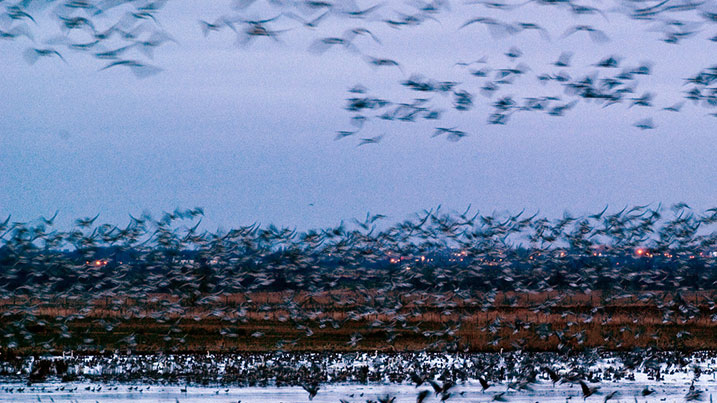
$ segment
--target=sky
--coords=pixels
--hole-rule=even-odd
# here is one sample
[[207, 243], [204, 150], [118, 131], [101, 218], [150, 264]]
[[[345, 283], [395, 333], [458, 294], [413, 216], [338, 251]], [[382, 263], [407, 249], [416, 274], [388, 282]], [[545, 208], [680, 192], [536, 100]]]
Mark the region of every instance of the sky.
[[[510, 12], [453, 2], [450, 9], [417, 27], [395, 29], [380, 21], [407, 7], [405, 2], [386, 1], [370, 20], [355, 20], [333, 16], [313, 31], [284, 16], [272, 24], [272, 29], [288, 29], [275, 40], [261, 37], [245, 46], [236, 45], [236, 34], [227, 29], [204, 36], [197, 21], [240, 14], [247, 19], [278, 15], [281, 11], [258, 2], [241, 11], [232, 10], [230, 2], [201, 2], [172, 0], [156, 16], [162, 28], [176, 40], [159, 46], [151, 60], [140, 54], [131, 55], [161, 68], [161, 73], [140, 80], [122, 66], [99, 71], [107, 62], [54, 45], [68, 62], [46, 57], [29, 66], [22, 52], [62, 33], [49, 10], [36, 12], [35, 39], [0, 40], [0, 216], [12, 215], [14, 221], [27, 221], [59, 211], [58, 222], [67, 226], [76, 218], [100, 214], [100, 222], [123, 224], [143, 210], [156, 215], [179, 208], [204, 207], [206, 229], [229, 228], [254, 222], [302, 228], [322, 227], [378, 212], [397, 222], [436, 205], [461, 212], [469, 206], [483, 213], [527, 210], [551, 217], [599, 212], [607, 205], [618, 212], [623, 206], [683, 202], [701, 210], [717, 206], [717, 118], [707, 115], [715, 110], [687, 103], [679, 114], [659, 110], [682, 100], [684, 78], [714, 64], [716, 25], [705, 23], [696, 12], [673, 15], [697, 23], [694, 36], [676, 45], [665, 43], [655, 22], [635, 21], [612, 9], [616, 1], [594, 3], [609, 11], [605, 16], [575, 16], [563, 9], [531, 3]], [[504, 95], [563, 94], [560, 86], [544, 87], [535, 80], [536, 74], [560, 70], [550, 65], [562, 51], [574, 51], [572, 71], [575, 77], [596, 71], [595, 63], [606, 55], [618, 55], [626, 66], [652, 61], [654, 74], [640, 78], [636, 96], [650, 90], [656, 94], [653, 108], [603, 105], [581, 101], [562, 118], [538, 113], [517, 113], [506, 126], [487, 124], [493, 100], [478, 94], [479, 81], [454, 63], [484, 58], [493, 69], [524, 63], [531, 71], [503, 91]], [[474, 110], [463, 112], [450, 110], [450, 99], [435, 94], [432, 100], [447, 110], [442, 120], [411, 123], [372, 120], [356, 135], [336, 141], [336, 131], [352, 129], [345, 106], [348, 89], [362, 83], [372, 94], [386, 99], [410, 101], [414, 97], [398, 84], [413, 74], [457, 82], [476, 91]], [[529, 21], [542, 24], [552, 36], [549, 42], [533, 31], [496, 39], [479, 23], [460, 29], [462, 22], [482, 15], [506, 21]], [[336, 48], [319, 55], [307, 50], [317, 38], [341, 35], [347, 27], [366, 26], [382, 41], [380, 45], [362, 37], [355, 41], [361, 55]], [[598, 26], [611, 38], [607, 43], [593, 43], [584, 31], [562, 38], [567, 28], [579, 24]], [[432, 137], [435, 127], [458, 127], [469, 135], [456, 143]], [[402, 69], [369, 66], [363, 55], [395, 59]], [[655, 130], [638, 130], [632, 123], [649, 116], [655, 120]], [[503, 54], [513, 46], [525, 54], [514, 62]], [[383, 135], [381, 143], [358, 146], [359, 139]], [[363, 1], [360, 8], [375, 4]]]

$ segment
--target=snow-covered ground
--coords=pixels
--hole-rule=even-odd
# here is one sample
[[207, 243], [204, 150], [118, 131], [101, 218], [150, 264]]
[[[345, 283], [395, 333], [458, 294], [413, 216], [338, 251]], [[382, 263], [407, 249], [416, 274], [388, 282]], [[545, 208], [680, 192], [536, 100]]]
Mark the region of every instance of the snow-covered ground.
[[[424, 402], [436, 402], [444, 398], [450, 402], [580, 402], [584, 397], [580, 381], [585, 381], [589, 388], [599, 388], [595, 393], [585, 398], [585, 402], [673, 402], [696, 401], [713, 402], [717, 397], [717, 354], [710, 352], [682, 353], [653, 351], [636, 353], [585, 353], [565, 355], [550, 353], [522, 353], [518, 352], [471, 354], [413, 353], [399, 354], [371, 353], [279, 353], [224, 355], [131, 355], [27, 358], [3, 363], [0, 379], [0, 402], [137, 402], [258, 402], [309, 402], [309, 394], [298, 384], [319, 383], [319, 389], [312, 402], [375, 402], [386, 396], [395, 397], [394, 403], [415, 402], [420, 391], [430, 391]], [[37, 371], [41, 368], [55, 368], [64, 363], [63, 383], [57, 371], [38, 380]], [[432, 388], [453, 384], [444, 394], [435, 394]], [[418, 377], [426, 382], [419, 386], [414, 383]], [[490, 385], [484, 392], [480, 380]]]
[[[252, 387], [240, 388], [202, 387], [187, 387], [185, 393], [182, 386], [171, 386], [83, 383], [43, 383], [29, 387], [21, 383], [8, 383], [0, 385], [0, 401], [9, 403], [34, 402], [126, 402], [141, 403], [170, 402], [195, 403], [212, 401], [232, 403], [309, 402], [308, 393], [300, 387]], [[502, 391], [504, 400], [512, 402], [537, 402], [541, 403], [583, 401], [580, 384], [562, 384], [554, 385], [550, 382], [539, 382], [531, 386], [532, 391], [507, 390], [507, 385], [492, 385], [485, 393], [478, 382], [468, 382], [450, 389], [452, 393], [447, 402], [490, 402]], [[684, 402], [690, 387], [691, 380], [652, 382], [628, 381], [594, 384], [589, 386], [600, 386], [599, 393], [589, 397], [584, 401], [603, 402], [612, 391], [619, 391], [610, 401], [619, 402]], [[395, 402], [415, 402], [419, 391], [431, 388], [402, 384], [393, 385], [388, 384], [351, 385], [322, 385], [312, 402], [338, 402], [342, 399], [351, 402], [364, 402], [388, 395], [396, 398]], [[717, 381], [711, 377], [695, 382], [695, 389], [702, 390], [701, 401], [710, 402], [717, 397]], [[641, 391], [647, 386], [656, 391], [649, 396], [643, 398]], [[439, 402], [441, 398], [432, 392], [425, 402]], [[18, 393], [18, 388], [25, 388]], [[65, 390], [59, 390], [63, 385]]]

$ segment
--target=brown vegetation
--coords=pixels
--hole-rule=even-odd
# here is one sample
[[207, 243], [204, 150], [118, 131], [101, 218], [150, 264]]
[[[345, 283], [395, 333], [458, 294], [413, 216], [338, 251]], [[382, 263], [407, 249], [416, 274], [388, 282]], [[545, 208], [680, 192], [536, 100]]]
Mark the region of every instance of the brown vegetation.
[[[398, 351], [435, 350], [493, 351], [518, 348], [540, 351], [602, 347], [611, 350], [624, 350], [650, 346], [662, 349], [717, 349], [717, 325], [712, 294], [703, 292], [677, 296], [670, 294], [646, 293], [620, 297], [595, 292], [587, 294], [544, 293], [480, 295], [466, 299], [453, 294], [394, 294], [338, 290], [315, 294], [279, 292], [262, 292], [228, 295], [200, 300], [195, 304], [178, 306], [177, 299], [169, 295], [155, 295], [140, 299], [116, 297], [93, 300], [13, 297], [0, 300], [0, 314], [6, 323], [32, 313], [36, 323], [26, 329], [33, 334], [34, 343], [16, 348], [21, 353], [70, 350], [93, 352], [120, 350], [138, 352], [170, 351], [174, 352], [287, 351], [325, 350], [337, 351], [366, 350]], [[57, 318], [72, 318], [58, 323]]]

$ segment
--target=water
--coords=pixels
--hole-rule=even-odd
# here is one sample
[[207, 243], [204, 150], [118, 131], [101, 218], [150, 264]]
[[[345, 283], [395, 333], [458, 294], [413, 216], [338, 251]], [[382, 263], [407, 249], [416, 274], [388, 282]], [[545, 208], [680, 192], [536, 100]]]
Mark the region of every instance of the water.
[[[229, 403], [310, 402], [308, 393], [300, 387], [221, 387], [165, 386], [141, 384], [93, 383], [43, 383], [30, 386], [18, 382], [0, 384], [0, 401], [9, 403], [38, 402], [90, 402], [111, 403], [115, 402], [154, 403], [196, 403], [212, 401]], [[508, 402], [563, 402], [583, 401], [580, 384], [560, 384], [554, 385], [550, 382], [539, 382], [531, 386], [531, 391], [508, 390], [505, 384], [492, 385], [485, 393], [478, 382], [470, 381], [452, 388], [448, 402], [490, 402], [498, 393], [505, 392], [503, 396]], [[692, 380], [685, 377], [680, 379], [671, 379], [658, 383], [640, 380], [632, 381], [606, 382], [590, 386], [600, 386], [598, 393], [587, 398], [585, 402], [604, 402], [605, 397], [613, 391], [620, 393], [609, 401], [620, 402], [684, 402]], [[319, 392], [311, 401], [318, 403], [329, 402], [336, 403], [343, 399], [349, 402], [364, 402], [388, 395], [395, 397], [395, 403], [406, 402], [415, 402], [419, 391], [428, 390], [431, 386], [421, 387], [405, 384], [372, 384], [366, 385], [339, 384], [335, 385], [321, 385]], [[703, 390], [702, 401], [709, 402], [717, 395], [717, 381], [710, 376], [709, 379], [697, 379], [694, 389]], [[656, 392], [644, 398], [640, 392], [647, 386]], [[437, 402], [441, 399], [432, 392], [425, 402]], [[16, 390], [25, 387], [21, 393]]]

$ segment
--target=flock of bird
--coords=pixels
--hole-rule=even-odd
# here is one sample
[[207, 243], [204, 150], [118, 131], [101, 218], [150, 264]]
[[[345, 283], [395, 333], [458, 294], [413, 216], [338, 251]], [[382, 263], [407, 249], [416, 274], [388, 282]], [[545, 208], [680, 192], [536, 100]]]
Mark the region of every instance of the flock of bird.
[[[219, 17], [199, 20], [199, 30], [206, 36], [226, 29], [235, 35], [237, 45], [244, 47], [262, 39], [283, 44], [285, 36], [312, 36], [308, 51], [326, 57], [347, 52], [375, 68], [396, 69], [403, 77], [398, 83], [409, 91], [407, 99], [399, 100], [369, 95], [366, 88], [360, 85], [352, 88], [345, 108], [352, 113], [350, 130], [338, 131], [337, 139], [357, 134], [362, 137], [358, 145], [379, 143], [384, 135], [364, 136], [366, 122], [393, 121], [397, 122], [438, 121], [453, 111], [463, 114], [479, 104], [489, 105], [488, 124], [505, 124], [519, 112], [538, 112], [561, 117], [581, 102], [597, 103], [603, 107], [619, 104], [646, 110], [679, 113], [685, 101], [709, 107], [717, 106], [717, 66], [706, 67], [683, 79], [684, 100], [658, 106], [656, 89], [639, 90], [640, 79], [653, 73], [653, 62], [626, 62], [617, 54], [597, 55], [592, 66], [572, 65], [571, 61], [577, 50], [563, 49], [552, 64], [541, 66], [532, 65], [519, 47], [511, 46], [501, 56], [485, 55], [472, 62], [457, 61], [445, 74], [460, 75], [460, 80], [434, 80], [417, 73], [406, 75], [403, 61], [380, 54], [387, 30], [414, 29], [425, 24], [441, 27], [447, 34], [457, 31], [467, 36], [506, 44], [514, 37], [535, 34], [547, 44], [583, 36], [600, 49], [609, 42], [621, 39], [607, 33], [616, 19], [629, 18], [632, 25], [647, 25], [646, 33], [660, 32], [664, 43], [676, 45], [701, 36], [717, 23], [717, 9], [708, 1], [686, 0], [613, 0], [605, 4], [582, 4], [575, 0], [538, 0], [519, 2], [476, 0], [453, 5], [447, 0], [414, 0], [398, 3], [359, 4], [356, 0], [315, 1], [311, 0], [234, 0], [230, 11]], [[156, 48], [174, 40], [159, 21], [167, 0], [5, 0], [5, 10], [0, 15], [0, 39], [30, 42], [23, 56], [31, 65], [43, 57], [65, 60], [64, 51], [83, 52], [105, 63], [101, 70], [127, 67], [140, 78], [160, 73], [161, 68], [150, 63]], [[551, 13], [551, 23], [564, 22], [559, 35], [533, 20], [513, 20], [508, 16], [528, 8]], [[452, 124], [435, 127], [435, 134], [456, 142], [469, 134]], [[48, 33], [47, 26], [54, 21], [60, 26], [60, 34], [39, 41], [38, 32]], [[635, 127], [645, 130], [656, 128], [654, 117], [647, 116], [633, 123]], [[456, 21], [456, 12], [469, 17], [456, 27], [448, 26], [448, 21]], [[713, 35], [708, 46], [717, 41]], [[490, 36], [484, 39], [484, 28]], [[398, 87], [391, 93], [400, 94]]]
[[[98, 216], [79, 219], [68, 232], [53, 227], [57, 215], [29, 223], [12, 221], [10, 217], [0, 223], [0, 283], [1, 304], [0, 341], [2, 348], [20, 351], [53, 351], [67, 340], [74, 340], [76, 348], [101, 351], [104, 347], [89, 334], [88, 324], [109, 334], [128, 320], [150, 320], [170, 329], [163, 340], [178, 349], [187, 344], [185, 324], [219, 319], [216, 336], [237, 340], [245, 338], [237, 328], [248, 321], [274, 320], [297, 329], [270, 348], [287, 349], [303, 340], [310, 343], [317, 327], [339, 329], [361, 321], [384, 336], [386, 347], [394, 344], [398, 336], [413, 333], [432, 342], [427, 348], [437, 351], [460, 351], [501, 345], [507, 335], [526, 331], [529, 335], [511, 342], [511, 349], [522, 349], [533, 340], [559, 339], [558, 349], [566, 353], [583, 347], [587, 336], [579, 325], [602, 320], [604, 345], [620, 345], [625, 334], [634, 334], [635, 340], [647, 331], [637, 315], [617, 333], [609, 331], [611, 302], [628, 299], [646, 304], [655, 311], [666, 329], [673, 325], [686, 326], [667, 344], [660, 344], [660, 327], [653, 328], [650, 346], [666, 348], [686, 348], [685, 341], [693, 338], [690, 326], [698, 321], [708, 332], [690, 348], [713, 345], [717, 290], [717, 208], [698, 213], [683, 203], [666, 210], [659, 206], [639, 206], [578, 217], [566, 214], [555, 221], [522, 212], [514, 215], [484, 215], [470, 210], [448, 214], [437, 207], [390, 226], [382, 215], [367, 215], [365, 219], [324, 229], [306, 231], [255, 224], [216, 233], [199, 230], [203, 209], [177, 210], [156, 220], [147, 215], [132, 217], [128, 226], [97, 224]], [[564, 311], [565, 327], [538, 322], [529, 316], [503, 321], [499, 315], [477, 328], [492, 337], [480, 346], [470, 346], [460, 337], [471, 314], [518, 306], [519, 295], [529, 299], [519, 303], [537, 315]], [[603, 296], [584, 312], [570, 312], [570, 297], [598, 292]], [[446, 319], [436, 328], [421, 327], [419, 318], [430, 317], [432, 312]], [[280, 292], [278, 301], [249, 300], [256, 292]], [[345, 344], [350, 349], [361, 349], [364, 337], [359, 329]], [[137, 334], [124, 336], [117, 346], [137, 347]], [[260, 340], [267, 335], [258, 329], [247, 340]], [[333, 316], [331, 309], [346, 310], [343, 319]], [[229, 296], [244, 295], [244, 300], [227, 303]], [[538, 298], [544, 292], [555, 296]]]
[[[81, 341], [80, 345], [98, 345], [71, 325], [87, 319], [110, 333], [125, 320], [140, 318], [166, 323], [168, 318], [192, 310], [197, 316], [172, 321], [165, 342], [183, 345], [182, 321], [220, 320], [220, 334], [236, 338], [235, 325], [247, 321], [249, 310], [263, 311], [264, 305], [248, 301], [240, 307], [221, 303], [223, 297], [265, 291], [287, 292], [279, 307], [306, 340], [314, 335], [309, 323], [340, 328], [350, 321], [366, 321], [384, 333], [390, 346], [400, 332], [414, 332], [435, 340], [432, 349], [459, 352], [469, 349], [458, 335], [464, 320], [447, 321], [441, 329], [426, 330], [410, 320], [436, 308], [448, 317], [459, 311], [456, 300], [485, 312], [493, 308], [499, 293], [560, 292], [564, 295], [531, 307], [536, 313], [551, 313], [563, 298], [600, 291], [615, 298], [636, 298], [660, 310], [665, 325], [683, 325], [707, 314], [714, 330], [717, 281], [717, 208], [696, 212], [684, 203], [666, 209], [660, 206], [641, 206], [577, 217], [568, 214], [555, 220], [527, 214], [482, 214], [473, 211], [445, 212], [438, 207], [391, 225], [382, 214], [329, 228], [305, 231], [253, 224], [226, 231], [200, 231], [203, 209], [177, 210], [156, 219], [148, 215], [132, 218], [127, 226], [98, 223], [98, 216], [79, 219], [71, 230], [57, 229], [54, 216], [31, 222], [0, 221], [0, 290], [1, 300], [0, 345], [4, 352], [23, 349], [53, 350], [56, 341], [47, 334]], [[385, 135], [365, 135], [367, 125], [382, 121], [409, 122], [443, 120], [449, 113], [464, 114], [485, 100], [490, 109], [488, 124], [507, 124], [516, 113], [536, 112], [561, 117], [582, 103], [678, 113], [686, 103], [717, 108], [717, 66], [703, 68], [683, 80], [683, 99], [671, 105], [658, 105], [656, 90], [639, 90], [642, 79], [654, 72], [653, 62], [627, 61], [617, 54], [597, 55], [588, 72], [572, 63], [576, 51], [564, 50], [547, 66], [530, 66], [525, 51], [512, 45], [501, 55], [454, 63], [451, 74], [461, 74], [461, 80], [438, 80], [419, 73], [407, 74], [404, 62], [378, 54], [386, 40], [377, 33], [390, 29], [414, 29], [424, 24], [442, 25], [454, 8], [447, 0], [416, 0], [398, 4], [372, 4], [361, 7], [355, 1], [273, 0], [267, 1], [235, 0], [230, 13], [198, 23], [198, 31], [208, 36], [220, 31], [232, 31], [240, 48], [261, 40], [277, 42], [297, 29], [313, 35], [307, 51], [323, 58], [344, 51], [376, 69], [390, 69], [401, 75], [398, 85], [409, 97], [401, 101], [374, 94], [360, 83], [349, 88], [344, 109], [351, 113], [351, 129], [339, 131], [336, 139], [359, 136], [358, 146], [379, 143]], [[66, 52], [81, 52], [101, 62], [100, 71], [126, 68], [141, 79], [163, 71], [151, 61], [157, 48], [176, 41], [160, 22], [167, 0], [0, 0], [0, 39], [27, 43], [22, 57], [31, 65], [47, 58], [66, 62]], [[496, 43], [519, 35], [536, 34], [544, 42], [584, 36], [598, 46], [618, 39], [601, 28], [617, 14], [662, 33], [662, 42], [673, 46], [694, 38], [717, 23], [717, 11], [710, 2], [697, 0], [613, 0], [610, 7], [595, 7], [572, 0], [537, 0], [515, 3], [476, 0], [460, 5], [468, 18], [452, 29], [467, 35], [481, 35], [484, 28]], [[555, 382], [566, 380], [580, 384], [585, 399], [597, 391], [586, 374], [559, 373], [543, 362], [519, 369], [520, 377], [485, 371], [490, 363], [483, 362], [473, 374], [487, 390], [494, 382], [515, 382], [514, 387], [528, 387], [540, 372]], [[506, 332], [531, 331], [536, 338], [559, 337], [561, 352], [570, 352], [584, 343], [584, 335], [569, 328], [559, 329], [527, 321], [518, 323], [497, 319], [483, 328], [494, 336], [489, 344], [497, 346]], [[439, 375], [411, 361], [399, 373], [431, 388], [418, 393], [419, 402], [432, 393], [446, 401], [460, 372]], [[567, 24], [558, 39], [552, 31], [532, 21], [512, 21], [507, 15], [523, 7], [552, 7]], [[307, 300], [328, 293], [334, 306], [350, 307], [347, 320], [335, 320]], [[457, 142], [470, 134], [456, 125], [434, 125], [433, 136]], [[52, 318], [38, 313], [42, 307], [69, 300], [84, 304], [78, 311], [59, 311]], [[289, 382], [302, 382], [310, 396], [315, 396], [324, 377], [291, 376]], [[572, 315], [581, 323], [610, 319], [599, 305], [591, 312]], [[101, 303], [123, 310], [123, 316], [93, 317], [94, 305]], [[657, 127], [652, 115], [634, 122], [635, 127], [646, 131]], [[59, 34], [39, 39], [49, 23], [59, 24]], [[364, 336], [357, 331], [346, 344], [359, 350]], [[683, 296], [695, 291], [704, 291], [702, 305]], [[277, 350], [298, 343], [297, 338], [277, 342]], [[584, 24], [585, 16], [604, 20], [601, 25]], [[529, 96], [513, 95], [520, 88], [532, 90], [539, 89]], [[686, 400], [696, 400], [702, 392], [691, 389]], [[129, 347], [137, 344], [133, 334], [122, 340]], [[643, 365], [658, 352], [649, 352], [637, 365]], [[512, 347], [521, 350], [528, 340], [517, 340]], [[622, 335], [604, 334], [606, 344]], [[407, 309], [405, 297], [419, 295]], [[344, 296], [329, 293], [337, 290], [351, 290]], [[143, 306], [155, 307], [149, 319]], [[323, 34], [327, 25], [338, 34]], [[261, 339], [265, 335], [258, 330], [251, 337]], [[686, 330], [677, 339], [692, 337]]]
[[[32, 65], [42, 58], [56, 58], [66, 62], [63, 54], [68, 51], [84, 53], [104, 63], [102, 70], [123, 67], [130, 69], [137, 77], [144, 78], [158, 73], [163, 70], [140, 59], [153, 59], [155, 49], [168, 42], [177, 42], [161, 26], [156, 16], [167, 2], [166, 0], [150, 1], [79, 1], [73, 0], [63, 1], [26, 0], [17, 2], [5, 2], [5, 12], [0, 15], [0, 38], [7, 40], [24, 40], [31, 43], [22, 54], [28, 64]], [[36, 35], [49, 33], [46, 24], [58, 23], [60, 32], [55, 35], [46, 37], [39, 44]]]
[[[638, 352], [622, 352], [612, 353], [592, 351], [565, 356], [553, 353], [510, 352], [481, 354], [403, 353], [268, 353], [157, 355], [72, 356], [45, 358], [6, 359], [0, 363], [0, 376], [16, 379], [19, 373], [30, 378], [30, 383], [2, 386], [0, 393], [57, 393], [65, 395], [110, 393], [114, 390], [126, 389], [127, 393], [148, 394], [159, 388], [180, 384], [180, 395], [187, 393], [188, 385], [203, 385], [215, 388], [214, 394], [220, 397], [230, 394], [231, 387], [261, 386], [266, 387], [302, 386], [310, 400], [323, 391], [322, 385], [382, 383], [413, 385], [417, 402], [429, 401], [433, 398], [443, 401], [456, 397], [478, 396], [491, 401], [507, 401], [517, 395], [528, 394], [544, 385], [562, 388], [563, 397], [556, 393], [550, 399], [581, 397], [605, 401], [638, 398], [663, 397], [672, 393], [666, 389], [679, 383], [686, 401], [702, 400], [710, 391], [704, 387], [715, 377], [717, 361], [714, 352], [696, 352], [691, 354], [646, 350]], [[343, 401], [370, 401], [368, 392], [347, 393]], [[51, 377], [62, 377], [63, 384], [46, 384]], [[648, 379], [650, 385], [635, 381], [638, 377]], [[133, 386], [120, 386], [115, 382], [126, 382]], [[396, 396], [388, 393], [385, 400]], [[632, 383], [638, 384], [626, 389]]]

